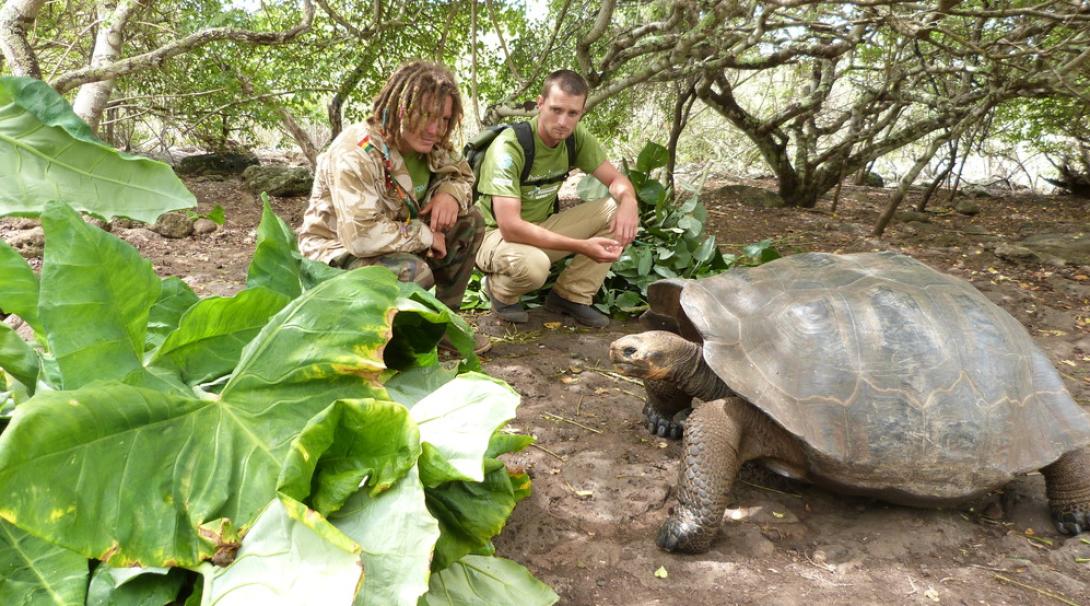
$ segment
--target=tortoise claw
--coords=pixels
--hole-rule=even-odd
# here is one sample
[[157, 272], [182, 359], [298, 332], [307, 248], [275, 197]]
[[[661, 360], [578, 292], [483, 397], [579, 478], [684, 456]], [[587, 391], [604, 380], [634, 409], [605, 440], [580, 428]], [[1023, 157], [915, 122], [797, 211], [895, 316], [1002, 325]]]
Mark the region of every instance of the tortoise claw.
[[643, 413], [646, 419], [648, 431], [653, 435], [676, 440], [680, 440], [683, 436], [684, 422], [693, 409], [688, 408], [676, 414], [671, 418], [664, 416], [650, 404], [646, 404], [644, 408]]
[[1075, 535], [1085, 532], [1090, 531], [1090, 511], [1067, 511], [1065, 512], [1053, 511], [1052, 516], [1054, 524], [1059, 532], [1066, 535]]
[[710, 548], [714, 533], [709, 534], [694, 523], [684, 521], [684, 516], [674, 514], [669, 517], [660, 528], [655, 543], [663, 550], [668, 552], [701, 553], [705, 552]]

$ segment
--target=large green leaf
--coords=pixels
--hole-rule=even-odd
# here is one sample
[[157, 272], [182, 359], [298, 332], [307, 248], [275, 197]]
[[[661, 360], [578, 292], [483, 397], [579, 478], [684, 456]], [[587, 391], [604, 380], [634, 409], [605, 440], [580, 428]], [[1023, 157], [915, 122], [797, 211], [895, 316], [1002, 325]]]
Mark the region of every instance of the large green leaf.
[[636, 170], [646, 173], [650, 173], [654, 169], [662, 167], [666, 165], [669, 159], [668, 150], [660, 144], [653, 142], [647, 142], [639, 154], [636, 164]]
[[205, 578], [201, 606], [294, 606], [308, 604], [350, 605], [365, 574], [360, 561], [360, 548], [322, 517], [290, 498], [282, 497], [273, 500], [261, 514], [243, 541], [235, 560], [224, 569], [205, 564], [199, 568]]
[[439, 365], [416, 367], [398, 373], [386, 381], [384, 386], [391, 398], [407, 407], [411, 407], [430, 394], [455, 378], [458, 373], [453, 369], [449, 369]]
[[588, 174], [582, 177], [577, 185], [577, 195], [583, 201], [597, 201], [609, 195], [609, 189], [596, 178]]
[[76, 551], [120, 566], [193, 565], [211, 556], [218, 546], [231, 544], [275, 494], [277, 478], [292, 443], [312, 417], [337, 399], [374, 397], [388, 399], [377, 381], [384, 369], [382, 351], [390, 334], [399, 287], [390, 271], [349, 271], [308, 291], [275, 316], [244, 350], [238, 366], [218, 398], [203, 400], [118, 384], [96, 384], [76, 391], [39, 393], [0, 437], [0, 517]]
[[338, 528], [362, 547], [366, 577], [362, 592], [354, 603], [358, 606], [413, 606], [427, 589], [432, 551], [439, 534], [438, 524], [425, 507], [424, 491], [419, 479], [417, 468], [413, 466], [406, 475], [389, 490], [376, 496], [369, 495], [367, 491], [361, 490], [351, 497], [341, 510], [330, 516], [330, 521]]
[[6, 371], [23, 385], [31, 395], [34, 391], [39, 370], [39, 360], [33, 348], [28, 344], [12, 329], [7, 325], [0, 322], [0, 369]]
[[0, 521], [0, 604], [7, 606], [32, 606], [45, 605], [68, 606], [83, 606], [87, 586], [88, 568], [87, 559], [73, 552], [41, 540], [5, 522]]
[[291, 228], [272, 211], [267, 195], [262, 192], [263, 210], [262, 217], [258, 227], [255, 251], [247, 272], [247, 287], [263, 286], [282, 293], [290, 297], [297, 297], [304, 289], [301, 279], [301, 258], [297, 250], [295, 235]]
[[257, 334], [273, 315], [282, 309], [290, 300], [288, 296], [262, 286], [241, 291], [233, 297], [212, 297], [204, 299], [193, 305], [182, 316], [176, 329], [152, 355], [149, 364], [177, 370], [187, 384], [197, 384], [228, 374], [238, 363], [242, 350]]
[[279, 488], [281, 493], [301, 501], [309, 497], [313, 507], [324, 515], [341, 507], [346, 499], [361, 488], [361, 483], [366, 479], [370, 495], [374, 496], [388, 489], [415, 465], [421, 449], [417, 425], [409, 419], [408, 410], [397, 402], [366, 400], [340, 400], [311, 419], [294, 444], [281, 472]]
[[145, 351], [149, 351], [159, 347], [169, 334], [176, 329], [183, 313], [199, 300], [197, 296], [187, 284], [179, 278], [173, 276], [162, 279], [159, 297], [150, 309], [145, 340]]
[[555, 603], [560, 599], [549, 587], [537, 579], [527, 570], [517, 563], [501, 558], [470, 555], [465, 557], [445, 570], [432, 575], [429, 590], [421, 599], [420, 606], [547, 606]]
[[100, 564], [95, 570], [87, 591], [86, 606], [162, 606], [174, 603], [186, 578], [186, 573], [180, 569], [158, 568], [116, 568], [107, 564]]
[[493, 459], [490, 463], [488, 472], [482, 482], [455, 481], [428, 488], [426, 492], [426, 502], [429, 510], [439, 523], [441, 534], [436, 546], [432, 570], [442, 570], [467, 554], [477, 552], [489, 546], [491, 539], [501, 531], [518, 501], [529, 495], [530, 483], [528, 476], [521, 473], [511, 475], [502, 463]]
[[[512, 388], [502, 381], [477, 373], [466, 373], [445, 384], [412, 406], [410, 413], [420, 428], [420, 440], [429, 444], [446, 463], [454, 474], [442, 477], [432, 474], [424, 483], [430, 487], [440, 481], [459, 479], [478, 481], [484, 478], [483, 461], [491, 436], [510, 419], [514, 418], [520, 397]], [[422, 468], [422, 477], [430, 471]]]
[[39, 289], [38, 278], [22, 257], [4, 241], [0, 239], [0, 311], [11, 314], [16, 314], [29, 324], [36, 330], [40, 330], [37, 312]]
[[71, 389], [99, 379], [124, 379], [135, 372], [144, 372], [142, 363], [146, 327], [150, 309], [159, 296], [160, 282], [150, 264], [132, 246], [109, 234], [84, 222], [72, 209], [61, 203], [49, 203], [42, 218], [46, 241], [42, 271], [39, 313], [45, 334], [62, 376], [60, 388]]
[[163, 212], [196, 206], [196, 200], [167, 165], [150, 159], [124, 154], [96, 139], [85, 124], [73, 113], [66, 100], [40, 79], [0, 77], [0, 184], [0, 214], [39, 215], [49, 200], [65, 201], [78, 209], [104, 217], [124, 216], [151, 223]]

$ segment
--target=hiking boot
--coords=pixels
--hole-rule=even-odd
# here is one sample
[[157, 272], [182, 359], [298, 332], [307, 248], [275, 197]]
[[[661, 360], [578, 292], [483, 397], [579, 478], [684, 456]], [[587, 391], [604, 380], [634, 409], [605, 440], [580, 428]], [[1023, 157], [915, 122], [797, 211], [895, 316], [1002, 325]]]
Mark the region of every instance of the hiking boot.
[[609, 322], [609, 317], [601, 313], [590, 305], [577, 303], [566, 300], [551, 290], [545, 301], [544, 306], [546, 310], [570, 316], [582, 325], [599, 328], [607, 326]]
[[482, 291], [491, 303], [493, 314], [500, 319], [512, 323], [524, 323], [528, 321], [528, 314], [522, 304], [517, 302], [509, 304], [498, 301], [491, 293], [489, 285], [488, 278], [484, 277], [482, 280]]
[[[473, 333], [474, 345], [474, 353], [478, 355], [482, 354], [490, 350], [492, 346], [492, 342], [486, 335], [479, 333]], [[442, 351], [457, 354], [459, 353], [456, 347], [450, 341], [445, 334], [437, 346]]]

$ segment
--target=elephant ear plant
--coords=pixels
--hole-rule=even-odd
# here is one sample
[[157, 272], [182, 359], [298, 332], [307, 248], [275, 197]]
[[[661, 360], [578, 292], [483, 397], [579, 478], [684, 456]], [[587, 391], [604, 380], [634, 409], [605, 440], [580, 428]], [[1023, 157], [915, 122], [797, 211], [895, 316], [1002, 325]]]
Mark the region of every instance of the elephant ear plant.
[[[34, 334], [30, 343], [0, 322], [0, 400], [7, 398], [9, 421], [0, 436], [0, 604], [309, 604], [552, 604], [557, 596], [517, 563], [494, 556], [491, 541], [531, 484], [524, 473], [507, 469], [497, 456], [526, 446], [531, 438], [503, 432], [520, 399], [509, 386], [478, 372], [466, 324], [428, 293], [379, 267], [342, 272], [300, 258], [291, 230], [266, 207], [246, 288], [232, 297], [199, 297], [177, 277], [160, 278], [130, 245], [85, 222], [67, 203], [51, 200], [40, 213], [46, 242], [41, 272], [36, 274], [9, 246], [0, 242], [0, 308], [23, 319]], [[445, 333], [469, 352], [459, 368], [439, 366], [434, 346]], [[160, 177], [168, 190], [176, 178], [169, 172]]]

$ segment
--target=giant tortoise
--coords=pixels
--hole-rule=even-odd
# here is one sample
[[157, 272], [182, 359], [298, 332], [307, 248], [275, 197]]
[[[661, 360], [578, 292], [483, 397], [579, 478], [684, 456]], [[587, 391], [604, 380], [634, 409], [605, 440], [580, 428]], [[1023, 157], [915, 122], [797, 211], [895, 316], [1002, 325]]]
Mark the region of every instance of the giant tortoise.
[[650, 321], [663, 329], [623, 337], [611, 343], [610, 356], [619, 370], [646, 381], [648, 424], [661, 435], [676, 430], [678, 413], [689, 407], [694, 397], [704, 400], [684, 423], [683, 455], [677, 493], [679, 504], [660, 530], [657, 541], [664, 550], [707, 551], [720, 525], [732, 483], [744, 461], [759, 460], [778, 472], [850, 494], [875, 496], [896, 503], [927, 506], [957, 503], [1001, 486], [1017, 474], [1038, 470], [1044, 475], [1053, 520], [1061, 533], [1074, 534], [1090, 529], [1090, 416], [1073, 401], [1056, 371], [1021, 324], [964, 280], [942, 274], [907, 256], [889, 253], [840, 255], [811, 253], [798, 255], [700, 280], [664, 280], [649, 287]]

